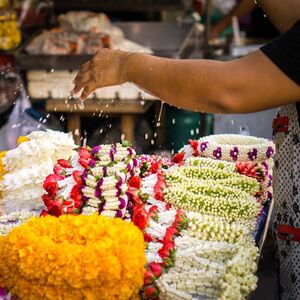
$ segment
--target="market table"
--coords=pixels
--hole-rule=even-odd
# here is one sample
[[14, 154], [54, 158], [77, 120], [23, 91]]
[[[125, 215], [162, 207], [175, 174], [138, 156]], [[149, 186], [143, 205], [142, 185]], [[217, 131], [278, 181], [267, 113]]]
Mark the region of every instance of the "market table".
[[135, 119], [139, 114], [143, 114], [147, 112], [149, 108], [153, 105], [154, 101], [145, 101], [142, 106], [141, 101], [135, 100], [114, 101], [108, 100], [94, 100], [90, 99], [85, 101], [83, 106], [81, 107], [78, 101], [72, 99], [66, 102], [60, 99], [48, 99], [46, 102], [46, 110], [49, 112], [62, 112], [67, 114], [67, 121], [68, 131], [73, 133], [76, 144], [80, 144], [81, 134], [80, 130], [81, 128], [81, 124], [80, 117], [86, 115], [91, 115], [92, 113], [114, 115], [120, 115], [122, 132], [127, 140], [134, 144], [134, 129]]

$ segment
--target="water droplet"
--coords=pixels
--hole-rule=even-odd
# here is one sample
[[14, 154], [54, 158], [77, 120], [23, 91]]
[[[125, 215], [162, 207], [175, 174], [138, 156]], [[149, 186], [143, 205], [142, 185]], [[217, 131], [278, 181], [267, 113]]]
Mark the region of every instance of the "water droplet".
[[154, 138], [158, 137], [157, 136], [157, 132], [154, 133]]
[[125, 134], [121, 134], [121, 141], [124, 141], [125, 139]]
[[41, 116], [38, 121], [41, 122], [43, 119]]
[[267, 15], [265, 14], [262, 16], [265, 18], [267, 18]]
[[176, 122], [175, 118], [172, 119], [172, 124], [175, 124]]
[[81, 135], [80, 134], [78, 127], [77, 129], [75, 129], [74, 135], [77, 136]]
[[163, 108], [164, 103], [162, 100], [161, 105], [158, 118], [158, 122], [160, 122], [161, 118], [161, 116]]
[[158, 121], [156, 124], [156, 127], [160, 127], [161, 125], [160, 121], [159, 123]]
[[146, 133], [144, 138], [145, 138], [146, 141], [149, 137], [148, 133]]
[[196, 128], [196, 134], [199, 134], [200, 132], [199, 128]]
[[140, 103], [143, 107], [145, 105], [145, 101], [143, 100], [141, 100]]
[[151, 139], [151, 143], [150, 141], [151, 145], [155, 145], [153, 144], [155, 143], [153, 139]]
[[191, 130], [190, 131], [191, 136], [195, 135], [194, 134], [194, 130], [193, 129]]
[[54, 71], [53, 67], [50, 71], [52, 74]]
[[50, 114], [47, 114], [46, 116], [47, 120], [50, 116]]
[[174, 155], [175, 152], [173, 148], [171, 151], [172, 156], [173, 155]]
[[104, 129], [100, 129], [99, 133], [102, 134], [103, 130]]
[[84, 110], [84, 102], [82, 101], [80, 101], [78, 105], [78, 106], [80, 110]]
[[46, 117], [42, 122], [44, 125], [47, 121], [47, 120]]

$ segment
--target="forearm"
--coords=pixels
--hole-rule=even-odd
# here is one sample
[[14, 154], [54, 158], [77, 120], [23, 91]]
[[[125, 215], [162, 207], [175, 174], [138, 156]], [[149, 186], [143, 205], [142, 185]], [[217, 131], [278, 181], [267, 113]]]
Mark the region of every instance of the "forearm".
[[291, 28], [294, 23], [300, 19], [300, 0], [286, 0], [288, 1], [280, 0], [258, 0], [258, 2], [261, 7], [273, 24], [282, 32], [284, 32]]
[[290, 103], [295, 102], [300, 99], [300, 87], [289, 79], [261, 52], [258, 51], [248, 56], [231, 62], [219, 62], [207, 60], [169, 60], [141, 54], [132, 55], [126, 62], [126, 80], [135, 84], [146, 90], [169, 104], [185, 109], [218, 113], [242, 113], [253, 112], [279, 106]]
[[209, 60], [175, 60], [160, 58], [143, 54], [134, 54], [128, 59], [124, 68], [126, 71], [125, 77], [127, 81], [131, 82], [162, 100], [172, 105], [182, 108], [199, 111], [222, 112], [226, 112], [226, 107], [221, 100], [222, 95], [217, 95], [217, 90], [222, 91], [223, 82], [219, 76], [223, 63]]

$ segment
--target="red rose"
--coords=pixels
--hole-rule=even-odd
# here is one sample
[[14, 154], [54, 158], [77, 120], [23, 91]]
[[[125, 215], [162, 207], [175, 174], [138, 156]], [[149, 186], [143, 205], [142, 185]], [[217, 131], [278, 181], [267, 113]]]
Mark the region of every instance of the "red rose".
[[137, 189], [140, 189], [141, 185], [141, 179], [138, 177], [135, 176], [131, 178], [128, 183], [129, 186]]
[[80, 188], [81, 187], [77, 184], [78, 185], [74, 185], [72, 189], [70, 194], [70, 198], [74, 200], [76, 202], [81, 202], [82, 198], [82, 194]]
[[43, 196], [42, 194], [42, 199], [46, 207], [49, 207], [51, 205], [52, 199], [50, 195], [46, 194], [44, 194]]
[[166, 233], [163, 239], [164, 244], [167, 244], [174, 241], [173, 240], [174, 231], [170, 226], [168, 229], [167, 227]]
[[85, 159], [87, 160], [91, 158], [91, 155], [88, 149], [84, 147], [81, 147], [79, 150], [79, 154], [80, 158]]
[[182, 162], [184, 158], [184, 154], [185, 153], [182, 152], [178, 153], [174, 155], [172, 160], [173, 162], [178, 164]]
[[163, 201], [164, 199], [164, 195], [162, 191], [160, 190], [156, 192], [155, 193], [154, 198], [157, 200]]
[[148, 286], [144, 288], [143, 294], [146, 299], [158, 299], [159, 293], [159, 292], [156, 287], [152, 285], [153, 286]]
[[59, 165], [58, 164], [54, 166], [53, 170], [54, 174], [58, 176], [63, 177], [64, 175], [65, 170]]
[[194, 151], [193, 156], [196, 156], [194, 157], [198, 156], [199, 152], [198, 154], [198, 141], [196, 140], [189, 140], [189, 143], [191, 147], [192, 147]]
[[153, 263], [150, 263], [149, 267], [152, 272], [156, 278], [160, 277], [162, 273], [162, 268], [159, 263], [151, 262]]
[[58, 185], [57, 182], [59, 178], [58, 176], [54, 174], [51, 174], [47, 176], [44, 182], [43, 187], [50, 195], [54, 195], [56, 194], [58, 189]]
[[52, 201], [48, 209], [49, 213], [50, 214], [54, 216], [58, 217], [63, 214], [62, 208], [62, 204], [60, 199], [56, 198], [56, 199]]
[[151, 235], [147, 233], [144, 233], [144, 241], [148, 243], [153, 241], [153, 239]]
[[43, 209], [40, 214], [40, 217], [44, 217], [48, 215], [49, 215], [48, 211], [47, 211], [44, 209]]
[[80, 171], [74, 171], [72, 174], [73, 177], [75, 181], [78, 185], [82, 185], [83, 184], [82, 179], [82, 172]]
[[66, 168], [71, 168], [72, 166], [70, 164], [68, 160], [63, 159], [59, 159], [57, 162], [61, 167]]
[[163, 259], [169, 257], [169, 249], [164, 245], [158, 252], [159, 256]]
[[159, 162], [156, 162], [152, 164], [151, 165], [150, 170], [149, 168], [149, 172], [153, 174], [157, 173], [158, 170], [161, 169], [162, 164], [161, 161], [157, 161]]
[[144, 230], [146, 227], [148, 223], [148, 217], [146, 212], [143, 206], [141, 206], [137, 208], [132, 209], [134, 210], [132, 221], [133, 219], [134, 224], [142, 230]]
[[152, 284], [155, 280], [155, 278], [152, 272], [148, 270], [145, 271], [144, 280], [144, 285], [148, 285]]

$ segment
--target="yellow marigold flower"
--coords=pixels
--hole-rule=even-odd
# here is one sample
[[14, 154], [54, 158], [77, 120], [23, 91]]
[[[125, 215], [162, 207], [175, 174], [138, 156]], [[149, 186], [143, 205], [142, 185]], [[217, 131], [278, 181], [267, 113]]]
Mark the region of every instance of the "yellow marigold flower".
[[20, 136], [19, 138], [18, 136], [17, 143], [19, 146], [20, 144], [25, 142], [30, 141], [30, 138], [26, 136]]
[[3, 163], [3, 159], [5, 156], [7, 152], [8, 151], [1, 151], [0, 154], [0, 198], [1, 196], [1, 181], [3, 180], [3, 176], [4, 176], [6, 171], [5, 168], [4, 164]]
[[96, 215], [90, 216], [81, 215], [77, 216], [64, 215], [59, 218], [49, 216], [42, 218], [32, 218], [26, 223], [14, 229], [6, 236], [0, 239], [0, 285], [5, 287], [22, 300], [31, 299], [62, 299], [67, 300], [96, 299], [136, 299], [143, 284], [145, 259], [143, 235], [140, 230], [132, 224], [116, 218], [108, 218]]

